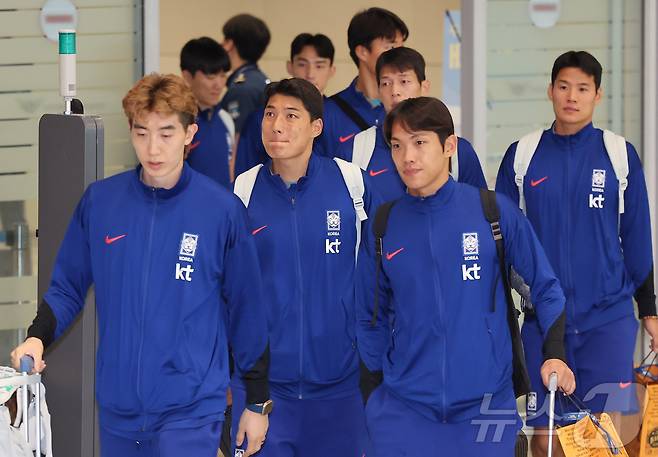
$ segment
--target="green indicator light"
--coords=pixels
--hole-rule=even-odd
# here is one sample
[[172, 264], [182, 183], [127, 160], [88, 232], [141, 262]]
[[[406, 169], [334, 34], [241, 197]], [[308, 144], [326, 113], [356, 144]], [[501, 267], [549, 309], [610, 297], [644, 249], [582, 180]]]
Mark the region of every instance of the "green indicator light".
[[71, 31], [59, 31], [59, 54], [76, 54], [76, 36], [75, 32]]

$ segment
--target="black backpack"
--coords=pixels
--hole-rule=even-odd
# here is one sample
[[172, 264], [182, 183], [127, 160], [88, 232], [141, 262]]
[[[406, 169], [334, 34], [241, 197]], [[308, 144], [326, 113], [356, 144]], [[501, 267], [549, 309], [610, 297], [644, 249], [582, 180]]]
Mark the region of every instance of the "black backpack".
[[[499, 221], [500, 215], [495, 192], [485, 189], [480, 189], [480, 196], [482, 207], [486, 220], [490, 223], [493, 237], [495, 242], [500, 271], [504, 287], [507, 307], [507, 318], [511, 337], [513, 356], [513, 384], [516, 397], [524, 396], [531, 391], [530, 380], [525, 360], [524, 351], [518, 324], [518, 317], [520, 313], [513, 302], [508, 269], [506, 265], [504, 243]], [[379, 277], [382, 263], [383, 249], [383, 237], [385, 236], [390, 212], [397, 200], [393, 200], [382, 204], [377, 210], [373, 226], [375, 238], [376, 270], [375, 274], [376, 288], [377, 292], [379, 285]], [[378, 295], [376, 291], [371, 325], [375, 326], [379, 306]], [[494, 286], [492, 300], [495, 311], [495, 288]]]

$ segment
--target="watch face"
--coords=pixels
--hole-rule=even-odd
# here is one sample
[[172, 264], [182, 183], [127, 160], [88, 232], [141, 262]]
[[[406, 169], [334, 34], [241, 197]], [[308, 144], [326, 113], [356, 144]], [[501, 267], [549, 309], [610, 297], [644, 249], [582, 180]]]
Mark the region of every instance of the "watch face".
[[273, 408], [273, 401], [271, 400], [267, 400], [263, 405], [263, 414], [270, 414]]

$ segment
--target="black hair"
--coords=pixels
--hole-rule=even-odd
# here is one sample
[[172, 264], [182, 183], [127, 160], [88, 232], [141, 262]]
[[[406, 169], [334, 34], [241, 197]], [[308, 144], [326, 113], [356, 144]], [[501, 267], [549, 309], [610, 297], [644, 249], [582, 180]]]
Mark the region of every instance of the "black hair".
[[438, 135], [441, 145], [444, 146], [446, 140], [449, 136], [454, 135], [454, 124], [451, 114], [445, 104], [438, 99], [430, 97], [419, 97], [405, 100], [398, 104], [386, 117], [384, 124], [384, 135], [387, 142], [390, 145], [392, 133], [392, 128], [395, 123], [399, 123], [406, 131], [432, 131]]
[[230, 61], [228, 55], [221, 45], [213, 39], [208, 37], [200, 37], [202, 38], [193, 39], [187, 42], [181, 50], [180, 57], [180, 68], [191, 73], [193, 77], [198, 70], [207, 75], [212, 75], [221, 72], [228, 72], [230, 69]]
[[601, 87], [602, 67], [598, 60], [592, 55], [585, 51], [575, 51], [571, 50], [559, 56], [554, 62], [551, 74], [551, 84], [554, 84], [558, 74], [563, 68], [578, 68], [588, 75], [594, 78], [596, 91]]
[[229, 19], [224, 25], [222, 31], [225, 38], [232, 40], [240, 57], [244, 60], [250, 63], [255, 63], [261, 58], [270, 42], [271, 36], [268, 28], [264, 21], [254, 16], [247, 14], [239, 14]]
[[401, 34], [404, 42], [409, 37], [409, 31], [405, 23], [397, 15], [390, 11], [379, 7], [373, 7], [362, 11], [353, 16], [348, 27], [348, 43], [351, 58], [358, 67], [359, 61], [356, 52], [356, 47], [360, 45], [364, 46], [369, 49], [373, 40], [379, 38], [394, 39], [397, 33]]
[[313, 35], [309, 33], [301, 33], [294, 38], [291, 44], [290, 56], [290, 60], [293, 61], [294, 57], [302, 52], [303, 48], [307, 46], [312, 46], [319, 57], [329, 59], [331, 64], [333, 64], [335, 51], [333, 44], [327, 36], [323, 34], [317, 34]]
[[376, 65], [376, 75], [377, 83], [379, 83], [381, 71], [385, 68], [390, 68], [401, 72], [409, 70], [413, 70], [416, 75], [419, 82], [426, 81], [425, 69], [426, 65], [423, 56], [417, 51], [413, 49], [405, 47], [397, 47], [389, 50], [381, 54], [378, 59]]
[[312, 121], [322, 118], [323, 112], [323, 97], [315, 85], [301, 78], [288, 78], [277, 82], [273, 82], [268, 85], [265, 90], [265, 107], [269, 102], [270, 98], [277, 94], [294, 97], [300, 100], [305, 108], [308, 112]]

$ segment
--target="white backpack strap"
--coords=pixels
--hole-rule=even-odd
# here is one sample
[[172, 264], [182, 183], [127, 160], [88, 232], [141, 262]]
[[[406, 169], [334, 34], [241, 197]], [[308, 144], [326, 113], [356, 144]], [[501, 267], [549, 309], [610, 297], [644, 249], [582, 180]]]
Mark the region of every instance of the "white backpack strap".
[[333, 158], [338, 166], [342, 175], [352, 200], [356, 215], [356, 221], [355, 225], [356, 229], [355, 262], [357, 261], [361, 238], [361, 225], [368, 217], [364, 207], [364, 202], [363, 198], [365, 191], [364, 183], [360, 168], [353, 163], [348, 162], [338, 158]]
[[242, 201], [246, 208], [248, 207], [253, 189], [259, 172], [263, 164], [258, 164], [240, 175], [235, 179], [234, 186], [234, 192]]
[[450, 159], [450, 175], [453, 179], [454, 181], [458, 181], [459, 179], [459, 161], [458, 157], [459, 153], [458, 140], [457, 142], [457, 147], [455, 152], [451, 158]]
[[352, 163], [358, 165], [362, 170], [366, 170], [373, 155], [376, 141], [376, 126], [371, 127], [358, 133], [354, 138], [353, 142]]
[[515, 182], [517, 186], [519, 194], [519, 207], [525, 214], [526, 208], [524, 193], [524, 179], [533, 156], [537, 148], [543, 134], [543, 130], [538, 130], [526, 135], [520, 139], [517, 145], [514, 162]]
[[628, 185], [628, 178], [629, 170], [627, 146], [625, 138], [608, 130], [603, 130], [603, 136], [604, 144], [608, 155], [611, 161], [618, 183], [619, 199], [619, 218], [624, 212], [624, 193]]
[[233, 119], [228, 112], [220, 108], [219, 116], [222, 121], [226, 127], [229, 135], [229, 142], [230, 150], [232, 151], [235, 140], [235, 124]]

